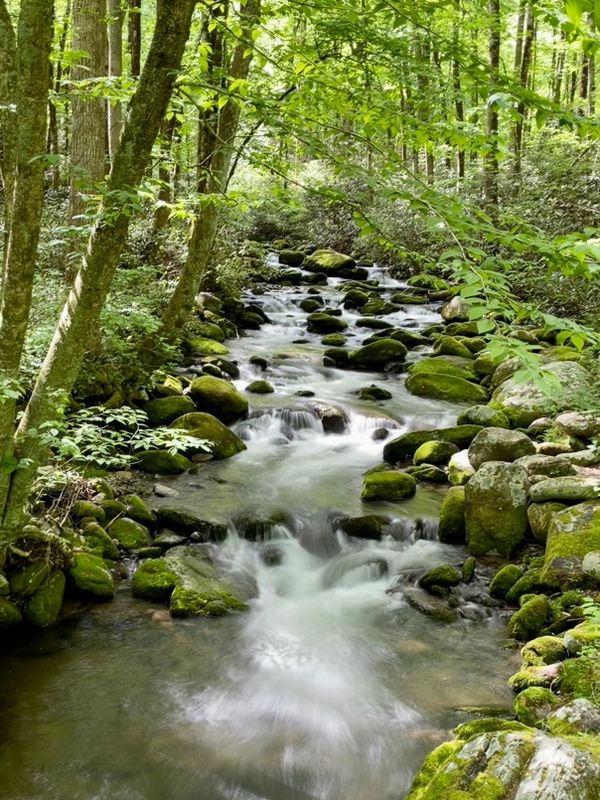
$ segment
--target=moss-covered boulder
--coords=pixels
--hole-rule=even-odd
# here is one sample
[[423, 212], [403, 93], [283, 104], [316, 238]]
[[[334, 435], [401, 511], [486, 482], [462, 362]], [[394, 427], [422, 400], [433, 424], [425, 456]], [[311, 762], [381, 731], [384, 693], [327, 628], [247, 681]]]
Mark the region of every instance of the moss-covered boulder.
[[155, 559], [141, 562], [132, 577], [132, 596], [156, 602], [168, 603], [173, 591], [180, 581], [179, 577], [171, 570], [163, 559]]
[[58, 619], [63, 600], [66, 580], [63, 572], [54, 569], [46, 581], [25, 604], [24, 611], [24, 617], [30, 624], [36, 627], [47, 627], [56, 623]]
[[156, 520], [156, 515], [143, 499], [136, 495], [132, 494], [128, 494], [121, 497], [121, 501], [126, 507], [126, 516], [135, 521], [147, 526], [153, 524]]
[[444, 375], [469, 381], [477, 381], [477, 376], [470, 362], [463, 358], [443, 355], [424, 358], [410, 365], [407, 370], [409, 375]]
[[559, 686], [561, 694], [573, 698], [588, 698], [598, 702], [598, 688], [600, 684], [600, 658], [597, 653], [589, 655], [582, 655], [576, 658], [568, 659], [561, 665]]
[[434, 352], [439, 355], [447, 355], [458, 356], [467, 359], [471, 359], [474, 357], [468, 347], [459, 340], [454, 337], [446, 335], [442, 335], [434, 342]]
[[453, 455], [448, 462], [448, 481], [451, 486], [464, 486], [474, 474], [475, 470], [469, 460], [467, 449], [463, 449]]
[[449, 588], [454, 587], [461, 583], [462, 577], [460, 572], [453, 565], [440, 565], [429, 570], [420, 578], [418, 582], [421, 587], [428, 591], [435, 587]]
[[367, 317], [372, 316], [383, 316], [395, 313], [399, 311], [400, 307], [394, 303], [392, 303], [380, 298], [372, 297], [362, 309], [362, 313]]
[[184, 508], [174, 506], [164, 505], [157, 510], [159, 524], [173, 531], [189, 536], [194, 533], [199, 534], [203, 541], [211, 541], [216, 542], [223, 541], [227, 535], [227, 528], [225, 524], [208, 520]]
[[294, 268], [300, 267], [305, 259], [305, 253], [301, 251], [286, 249], [282, 249], [278, 256], [280, 264]]
[[338, 316], [334, 316], [325, 312], [315, 312], [308, 315], [307, 320], [307, 328], [309, 332], [313, 332], [321, 334], [325, 334], [345, 331], [348, 326], [346, 322]]
[[229, 349], [222, 343], [209, 338], [197, 337], [193, 337], [185, 341], [184, 345], [186, 350], [193, 356], [223, 356], [229, 354]]
[[476, 470], [485, 462], [493, 461], [512, 462], [521, 457], [535, 454], [535, 446], [527, 435], [518, 431], [514, 431], [499, 427], [485, 427], [475, 438], [469, 448], [469, 460]]
[[527, 529], [527, 512], [529, 483], [526, 470], [518, 465], [492, 461], [485, 463], [469, 481], [465, 488], [465, 510], [467, 545], [472, 555], [482, 555], [492, 550], [506, 557], [524, 540]]
[[429, 341], [426, 337], [416, 332], [403, 329], [393, 329], [386, 334], [387, 337], [398, 341], [405, 345], [409, 350], [420, 346], [428, 345]]
[[346, 343], [347, 339], [343, 334], [339, 333], [332, 333], [324, 336], [321, 340], [322, 344], [328, 347], [343, 347]]
[[568, 655], [563, 640], [557, 636], [546, 635], [537, 637], [529, 641], [521, 650], [521, 656], [525, 665], [530, 666], [545, 665], [554, 664], [564, 660]]
[[522, 691], [515, 697], [513, 705], [515, 715], [518, 721], [526, 725], [533, 727], [544, 727], [548, 716], [558, 707], [560, 703], [558, 699], [550, 689], [542, 687], [531, 687]]
[[548, 529], [544, 564], [541, 575], [541, 583], [551, 588], [565, 588], [586, 585], [588, 579], [583, 569], [583, 559], [587, 553], [600, 550], [600, 501], [587, 501], [552, 515]]
[[108, 522], [117, 517], [126, 515], [127, 508], [125, 504], [118, 500], [110, 499], [101, 502], [101, 506], [105, 513], [105, 520]]
[[547, 363], [543, 368], [553, 377], [555, 384], [551, 392], [546, 393], [534, 383], [519, 380], [518, 376], [512, 377], [502, 383], [494, 393], [490, 405], [506, 414], [514, 427], [525, 427], [538, 418], [553, 415], [560, 411], [577, 407], [582, 404], [587, 404], [597, 395], [597, 388], [590, 373], [578, 363], [571, 361]]
[[99, 599], [109, 599], [114, 596], [115, 588], [113, 576], [101, 557], [87, 553], [75, 553], [73, 566], [69, 570], [68, 575], [69, 583], [74, 590], [86, 596], [90, 596]]
[[383, 471], [369, 474], [364, 477], [361, 499], [368, 502], [377, 501], [399, 501], [413, 496], [416, 492], [416, 481], [410, 474], [394, 471]]
[[22, 615], [20, 610], [17, 605], [16, 605], [3, 597], [0, 600], [0, 630], [9, 629], [21, 623], [22, 619]]
[[309, 314], [317, 311], [324, 306], [324, 302], [322, 298], [310, 297], [302, 300], [299, 304], [299, 308]]
[[341, 273], [343, 278], [344, 270], [355, 268], [356, 262], [352, 257], [329, 249], [322, 249], [314, 252], [304, 260], [303, 266], [307, 271], [324, 273], [328, 276], [337, 276]]
[[563, 640], [565, 647], [570, 655], [578, 655], [583, 651], [587, 649], [595, 648], [600, 651], [600, 623], [591, 620], [587, 620], [567, 631], [564, 635]]
[[211, 414], [226, 424], [231, 423], [246, 416], [249, 408], [248, 400], [228, 381], [223, 379], [209, 376], [203, 376], [193, 381], [190, 388], [190, 394], [198, 410]]
[[452, 402], [479, 403], [487, 401], [488, 395], [485, 388], [469, 381], [448, 375], [422, 374], [410, 374], [406, 381], [406, 388], [413, 395]]
[[556, 478], [548, 478], [531, 486], [530, 495], [532, 502], [541, 503], [555, 501], [569, 503], [579, 503], [600, 498], [600, 480], [593, 477], [571, 476], [563, 476]]
[[368, 302], [370, 296], [364, 291], [357, 288], [352, 288], [345, 293], [342, 304], [345, 308], [351, 309], [360, 308]]
[[180, 579], [170, 598], [170, 609], [172, 616], [178, 617], [201, 616], [221, 616], [231, 612], [246, 609], [246, 604], [233, 587], [220, 579], [214, 567], [192, 546], [172, 548], [163, 558], [168, 568]]
[[82, 533], [85, 543], [86, 549], [95, 554], [107, 559], [116, 560], [119, 558], [119, 550], [117, 544], [104, 528], [97, 523], [90, 523], [85, 526]]
[[136, 452], [134, 465], [136, 469], [150, 474], [171, 475], [176, 475], [187, 471], [193, 466], [191, 461], [179, 453], [173, 453], [169, 450], [163, 449]]
[[189, 397], [176, 395], [168, 397], [154, 399], [144, 405], [144, 411], [148, 417], [149, 423], [154, 426], [160, 426], [167, 425], [174, 420], [187, 413], [195, 411], [195, 407], [193, 402]]
[[349, 367], [356, 369], [382, 370], [385, 366], [391, 362], [403, 362], [408, 351], [406, 347], [400, 342], [393, 339], [381, 338], [350, 353], [349, 360]]
[[225, 338], [225, 334], [220, 325], [214, 322], [202, 322], [197, 325], [196, 329], [199, 336], [206, 339], [210, 339], [220, 343], [224, 342]]
[[108, 528], [110, 536], [114, 538], [122, 549], [128, 552], [135, 551], [147, 546], [151, 545], [152, 541], [147, 528], [139, 523], [127, 518], [120, 518], [113, 521]]
[[470, 407], [460, 414], [457, 419], [457, 424], [473, 424], [480, 425], [484, 427], [505, 428], [510, 428], [510, 422], [505, 414], [492, 408], [488, 405], [480, 405]]
[[445, 465], [458, 450], [457, 446], [449, 442], [432, 440], [423, 444], [415, 451], [413, 458], [413, 463], [417, 466], [421, 464]]
[[70, 513], [72, 518], [77, 521], [88, 518], [96, 520], [101, 524], [105, 519], [105, 512], [99, 504], [86, 500], [79, 500], [73, 504]]
[[438, 538], [443, 543], [459, 545], [465, 543], [466, 539], [465, 508], [465, 490], [463, 486], [457, 486], [449, 489], [444, 498], [440, 507], [438, 531]]
[[470, 307], [467, 301], [457, 295], [447, 304], [442, 309], [441, 314], [444, 321], [448, 323], [455, 322], [467, 322], [469, 317], [469, 311]]
[[467, 447], [482, 428], [476, 425], [462, 425], [453, 427], [429, 430], [410, 431], [385, 444], [383, 455], [385, 461], [392, 464], [407, 460], [413, 456], [418, 447], [429, 441], [443, 441], [450, 442], [461, 448]]
[[50, 573], [50, 567], [46, 560], [31, 563], [9, 575], [10, 591], [11, 596], [18, 598], [27, 597], [32, 595], [41, 587], [48, 577]]
[[246, 387], [245, 391], [252, 394], [269, 394], [274, 393], [275, 390], [272, 384], [265, 380], [255, 380], [250, 383]]
[[521, 641], [526, 641], [538, 635], [545, 626], [547, 621], [550, 609], [548, 598], [544, 595], [538, 595], [528, 601], [517, 611], [513, 614], [508, 623], [509, 630], [515, 638]]
[[370, 401], [384, 401], [392, 398], [393, 396], [391, 392], [372, 383], [370, 386], [363, 387], [356, 393], [361, 400]]
[[442, 484], [447, 483], [447, 474], [441, 467], [431, 464], [424, 463], [417, 466], [407, 467], [406, 472], [414, 477], [419, 482], [437, 484]]
[[212, 414], [201, 412], [195, 412], [179, 418], [171, 424], [171, 427], [187, 431], [191, 435], [211, 442], [211, 453], [215, 459], [224, 459], [229, 458], [245, 450], [247, 446], [239, 437]]
[[565, 509], [565, 504], [557, 502], [548, 502], [546, 503], [534, 503], [530, 504], [527, 510], [529, 525], [534, 537], [539, 544], [545, 545], [547, 540], [547, 536], [551, 521], [554, 515]]
[[490, 595], [495, 598], [504, 599], [507, 593], [510, 589], [523, 575], [522, 569], [516, 565], [512, 564], [507, 564], [497, 570], [493, 577], [489, 587]]
[[427, 296], [423, 294], [418, 294], [405, 291], [399, 291], [392, 294], [390, 298], [393, 303], [401, 305], [420, 305], [428, 302]]

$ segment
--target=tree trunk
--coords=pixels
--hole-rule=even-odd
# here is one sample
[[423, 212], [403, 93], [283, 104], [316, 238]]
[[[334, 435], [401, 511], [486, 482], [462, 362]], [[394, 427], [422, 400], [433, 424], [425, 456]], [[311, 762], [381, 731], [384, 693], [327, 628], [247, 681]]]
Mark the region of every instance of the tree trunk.
[[141, 24], [142, 0], [128, 0], [128, 5], [129, 9], [128, 16], [128, 44], [130, 59], [130, 75], [135, 78], [139, 77], [141, 69], [141, 42], [142, 26]]
[[94, 81], [107, 75], [106, 0], [74, 0], [73, 11], [73, 49], [84, 54], [71, 68], [71, 79], [76, 85], [72, 97], [71, 173], [69, 214], [71, 220], [80, 223], [86, 207], [85, 195], [104, 179], [106, 171], [106, 104], [104, 99], [94, 96], [97, 86]]
[[[124, 13], [120, 0], [108, 0], [109, 21], [108, 26], [108, 75], [117, 85], [122, 75], [123, 47], [122, 39], [123, 35]], [[110, 159], [112, 164], [118, 147], [123, 125], [123, 108], [120, 100], [112, 100], [108, 106], [108, 142]]]
[[[486, 123], [489, 152], [485, 155], [484, 172], [484, 197], [489, 213], [495, 216], [498, 210], [499, 194], [499, 149], [498, 145], [499, 121], [498, 112], [494, 104], [488, 100], [487, 106]], [[497, 82], [500, 56], [500, 0], [489, 0], [487, 5], [489, 21], [488, 48], [488, 55], [491, 90], [495, 88]]]
[[[199, 189], [205, 196], [193, 223], [187, 258], [176, 287], [163, 314], [159, 334], [171, 340], [176, 336], [187, 319], [193, 307], [195, 297], [201, 286], [207, 270], [217, 231], [220, 213], [219, 196], [225, 192], [229, 178], [235, 140], [240, 118], [240, 106], [232, 99], [219, 112], [216, 128], [203, 128], [202, 151], [198, 153], [199, 175]], [[261, 9], [261, 0], [248, 0], [244, 8], [243, 33], [231, 59], [228, 77], [234, 80], [243, 80], [247, 77], [252, 57], [252, 32], [258, 22]], [[148, 359], [151, 349], [146, 342], [143, 351], [144, 357]]]
[[[521, 58], [518, 73], [518, 80], [523, 90], [527, 88], [529, 75], [534, 34], [533, 0], [529, 0], [527, 4], [527, 12], [522, 33]], [[521, 172], [521, 157], [523, 138], [523, 132], [527, 107], [524, 99], [520, 99], [517, 107], [518, 117], [515, 123], [512, 134], [513, 164], [513, 174], [517, 177]]]
[[[459, 59], [458, 55], [459, 47], [459, 28], [460, 0], [455, 0], [455, 10], [456, 18], [453, 24], [453, 42], [452, 73], [452, 90], [454, 102], [454, 107], [456, 120], [459, 124], [459, 127], [462, 131], [464, 120], [464, 103], [462, 90]], [[465, 177], [465, 149], [460, 146], [457, 150], [456, 165], [457, 176], [460, 181]]]
[[46, 423], [55, 419], [75, 381], [86, 350], [90, 331], [95, 329], [126, 239], [132, 210], [131, 204], [124, 200], [124, 194], [130, 193], [134, 202], [136, 190], [148, 166], [153, 145], [166, 112], [189, 33], [195, 0], [181, 0], [175, 5], [169, 0], [158, 0], [154, 36], [137, 90], [131, 102], [130, 112], [108, 180], [102, 208], [90, 238], [85, 256], [61, 315], [58, 325], [16, 434], [15, 453], [17, 458], [26, 460], [27, 467], [12, 472], [10, 483], [0, 495], [0, 508], [2, 512], [0, 539], [5, 545], [16, 535], [24, 519], [26, 502], [44, 446], [40, 433]]
[[12, 107], [4, 118], [2, 129], [2, 170], [6, 196], [7, 219], [0, 301], [0, 514], [3, 506], [1, 500], [3, 493], [14, 474], [16, 461], [13, 457], [13, 436], [20, 365], [29, 316], [43, 203], [48, 96], [50, 75], [49, 62], [53, 28], [53, 0], [22, 0], [16, 41], [4, 1], [0, 0], [0, 25], [3, 33], [0, 48], [1, 66], [10, 72], [0, 71], [3, 93]]

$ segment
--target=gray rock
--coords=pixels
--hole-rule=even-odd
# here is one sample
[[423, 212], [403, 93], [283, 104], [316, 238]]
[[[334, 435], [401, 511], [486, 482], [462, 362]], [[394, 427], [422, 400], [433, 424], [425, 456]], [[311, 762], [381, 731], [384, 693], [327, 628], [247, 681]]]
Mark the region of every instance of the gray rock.
[[572, 464], [565, 460], [560, 460], [548, 455], [537, 454], [520, 457], [514, 461], [525, 468], [530, 476], [535, 475], [542, 475], [548, 477], [561, 477], [575, 475], [576, 471]]
[[555, 423], [569, 435], [586, 439], [591, 438], [600, 434], [600, 413], [591, 411], [589, 412], [579, 412], [575, 411], [561, 414], [556, 418]]
[[535, 454], [535, 446], [526, 434], [498, 427], [487, 427], [475, 437], [468, 450], [469, 460], [476, 471], [483, 464], [491, 461], [512, 462], [519, 458]]
[[600, 733], [600, 709], [588, 699], [584, 698], [579, 698], [562, 707], [551, 714], [548, 721], [550, 729], [552, 729], [554, 720], [561, 723], [560, 728], [563, 729], [565, 723], [568, 725], [573, 733]]
[[530, 490], [531, 502], [540, 503], [551, 501], [582, 502], [595, 499], [600, 497], [600, 481], [594, 478], [567, 476], [565, 477], [549, 478], [532, 486]]
[[470, 307], [467, 301], [460, 297], [456, 296], [442, 308], [441, 315], [445, 322], [466, 322], [469, 318], [469, 311]]

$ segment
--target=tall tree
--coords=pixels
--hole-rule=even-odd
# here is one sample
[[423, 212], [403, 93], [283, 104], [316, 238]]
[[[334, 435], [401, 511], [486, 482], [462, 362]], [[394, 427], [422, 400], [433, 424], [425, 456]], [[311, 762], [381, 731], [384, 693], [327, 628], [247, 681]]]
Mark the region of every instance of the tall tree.
[[488, 18], [488, 59], [490, 83], [490, 91], [488, 96], [486, 116], [486, 132], [488, 140], [487, 145], [488, 151], [485, 157], [484, 172], [484, 196], [489, 212], [495, 214], [497, 210], [499, 199], [499, 144], [498, 140], [499, 130], [499, 115], [497, 105], [493, 100], [493, 93], [497, 85], [500, 62], [501, 30], [501, 19], [500, 0], [487, 0]]
[[[118, 82], [122, 75], [123, 67], [123, 28], [125, 15], [121, 0], [108, 0], [109, 20], [108, 25], [108, 75], [114, 82]], [[123, 107], [120, 99], [112, 99], [108, 107], [108, 140], [110, 160], [114, 159], [123, 127]]]

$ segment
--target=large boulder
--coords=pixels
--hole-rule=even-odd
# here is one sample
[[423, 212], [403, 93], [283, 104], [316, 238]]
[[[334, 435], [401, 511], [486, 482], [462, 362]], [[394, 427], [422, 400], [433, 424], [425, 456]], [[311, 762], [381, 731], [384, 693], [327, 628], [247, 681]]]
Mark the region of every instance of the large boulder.
[[595, 397], [597, 392], [592, 375], [578, 363], [571, 361], [560, 361], [544, 364], [544, 371], [550, 374], [552, 381], [545, 393], [535, 382], [519, 380], [518, 376], [508, 378], [494, 392], [490, 405], [506, 414], [514, 427], [525, 427], [540, 417], [551, 416], [560, 411], [574, 407]]
[[151, 601], [168, 603], [175, 587], [180, 583], [180, 579], [169, 567], [162, 558], [143, 561], [137, 568], [132, 577], [132, 592], [133, 596]]
[[460, 414], [457, 419], [457, 424], [476, 424], [485, 427], [506, 428], [510, 428], [510, 423], [505, 414], [492, 408], [488, 405], [474, 405]]
[[544, 564], [540, 579], [543, 585], [553, 588], [561, 588], [585, 585], [590, 581], [583, 568], [583, 560], [587, 553], [600, 550], [600, 502], [594, 500], [581, 503], [552, 515], [548, 528]]
[[385, 368], [385, 366], [391, 362], [403, 362], [408, 351], [405, 345], [398, 341], [391, 339], [381, 338], [356, 350], [351, 352], [348, 360], [349, 366], [356, 369], [363, 369], [380, 370]]
[[465, 488], [462, 486], [455, 486], [450, 488], [445, 495], [441, 505], [439, 514], [438, 537], [441, 542], [449, 544], [460, 545], [465, 543], [466, 539], [465, 506]]
[[309, 332], [313, 332], [321, 334], [326, 334], [344, 331], [348, 327], [346, 322], [340, 318], [324, 312], [315, 312], [308, 315], [307, 320], [307, 328]]
[[210, 376], [203, 376], [193, 381], [190, 388], [190, 394], [198, 410], [213, 415], [226, 424], [231, 423], [247, 415], [249, 406], [248, 400], [227, 380]]
[[487, 427], [478, 434], [470, 445], [468, 452], [470, 462], [476, 470], [485, 462], [494, 461], [512, 462], [521, 457], [534, 454], [536, 451], [535, 446], [526, 434], [517, 431], [513, 431], [500, 427]]
[[344, 274], [346, 270], [354, 268], [356, 264], [355, 260], [350, 256], [328, 249], [322, 249], [316, 251], [304, 259], [303, 268], [312, 272], [320, 272], [330, 276], [337, 276], [341, 273]]
[[570, 436], [573, 436], [585, 439], [591, 438], [600, 434], [600, 413], [592, 411], [568, 412], [559, 415], [555, 420], [555, 424]]
[[45, 582], [26, 603], [24, 610], [24, 617], [28, 622], [36, 627], [47, 627], [56, 623], [58, 619], [63, 600], [66, 582], [64, 573], [59, 570], [54, 570]]
[[438, 374], [410, 374], [406, 381], [406, 388], [413, 395], [452, 402], [483, 403], [487, 401], [488, 395], [485, 388], [469, 381], [448, 375]]
[[427, 441], [446, 441], [463, 448], [468, 446], [478, 433], [482, 430], [481, 426], [475, 425], [461, 425], [452, 427], [440, 429], [412, 431], [405, 433], [389, 442], [384, 446], [383, 457], [385, 461], [392, 464], [407, 460], [412, 457], [418, 448]]
[[136, 551], [152, 544], [148, 529], [143, 525], [131, 519], [123, 517], [114, 520], [109, 527], [110, 536], [114, 538], [122, 549], [128, 552]]
[[238, 436], [213, 415], [205, 412], [193, 412], [180, 417], [172, 423], [171, 427], [186, 431], [192, 436], [211, 442], [211, 453], [215, 459], [226, 459], [246, 450], [246, 445]]
[[494, 719], [479, 720], [459, 726], [455, 732], [458, 738], [435, 749], [426, 759], [414, 780], [412, 787], [405, 800], [513, 800], [596, 800], [600, 795], [600, 766], [582, 742], [582, 750], [577, 745], [577, 739], [566, 740], [546, 734], [517, 722]]
[[21, 623], [22, 619], [22, 615], [18, 606], [2, 596], [0, 599], [0, 631], [11, 628]]
[[532, 502], [539, 503], [555, 501], [556, 502], [564, 502], [579, 503], [588, 500], [593, 500], [600, 497], [600, 482], [597, 478], [576, 476], [561, 476], [548, 478], [537, 483], [531, 487], [530, 494]]
[[188, 339], [184, 343], [185, 349], [193, 356], [219, 356], [228, 354], [229, 350], [225, 345], [215, 340], [202, 337], [196, 337]]
[[424, 374], [431, 375], [445, 375], [469, 381], [477, 381], [477, 376], [470, 361], [461, 357], [444, 355], [439, 355], [431, 357], [424, 358], [410, 365], [407, 371], [409, 375], [420, 375]]
[[141, 471], [151, 474], [170, 475], [176, 475], [185, 472], [193, 466], [191, 461], [181, 454], [165, 449], [157, 449], [155, 450], [141, 451], [136, 453], [134, 466]]
[[472, 359], [473, 355], [467, 346], [457, 338], [446, 335], [442, 335], [435, 341], [433, 349], [436, 354], [440, 355], [448, 355], [461, 357], [467, 359]]
[[188, 397], [184, 396], [176, 395], [174, 396], [159, 398], [152, 400], [145, 405], [143, 410], [147, 414], [150, 425], [157, 426], [167, 425], [178, 417], [195, 410], [194, 402]]
[[492, 550], [504, 556], [508, 556], [525, 537], [528, 525], [527, 512], [529, 482], [526, 470], [522, 466], [501, 462], [485, 462], [465, 486], [465, 513], [467, 546], [472, 555], [482, 555]]
[[457, 295], [448, 303], [442, 309], [441, 314], [444, 321], [448, 323], [455, 322], [466, 322], [469, 318], [469, 313], [470, 307], [467, 301]]
[[361, 496], [362, 501], [399, 501], [413, 496], [416, 491], [416, 481], [412, 476], [406, 473], [394, 471], [380, 471], [373, 472], [365, 476]]
[[193, 545], [172, 548], [163, 558], [168, 570], [177, 576], [178, 582], [170, 597], [170, 607], [171, 615], [177, 617], [202, 616], [221, 616], [236, 610], [245, 610], [246, 604], [233, 587], [220, 579], [214, 566], [208, 562]]
[[69, 581], [73, 589], [85, 596], [89, 596], [99, 599], [109, 599], [114, 596], [115, 588], [113, 577], [102, 558], [88, 553], [75, 553], [74, 562], [68, 573]]
[[458, 452], [458, 448], [453, 443], [433, 440], [426, 442], [418, 448], [413, 457], [413, 463], [417, 466], [422, 464], [441, 465], [447, 464], [451, 457]]
[[305, 259], [305, 253], [301, 251], [297, 251], [289, 249], [284, 249], [279, 252], [278, 256], [280, 264], [294, 268], [300, 267]]

